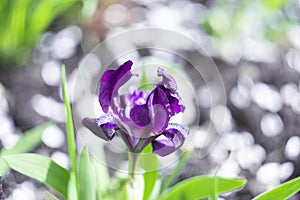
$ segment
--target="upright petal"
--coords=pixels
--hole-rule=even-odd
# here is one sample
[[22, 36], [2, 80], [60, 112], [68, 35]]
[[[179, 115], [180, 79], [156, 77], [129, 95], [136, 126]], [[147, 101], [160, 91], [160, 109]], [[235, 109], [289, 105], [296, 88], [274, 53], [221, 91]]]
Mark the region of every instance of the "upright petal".
[[175, 151], [182, 146], [186, 137], [188, 133], [188, 130], [184, 127], [178, 124], [170, 124], [167, 130], [166, 130], [161, 134], [165, 136], [165, 138], [164, 139], [160, 139], [158, 138], [152, 142], [153, 153], [157, 154], [161, 156], [166, 156], [170, 154]]
[[152, 126], [152, 132], [157, 134], [160, 133], [167, 128], [170, 118], [170, 112], [168, 108], [169, 106], [169, 101], [167, 97], [165, 92], [159, 87], [157, 87], [153, 90], [152, 94], [152, 98], [151, 96], [150, 99], [148, 103], [148, 106], [151, 112]]
[[116, 131], [120, 128], [119, 126], [114, 119], [113, 116], [108, 114], [108, 115], [101, 116], [101, 117], [97, 119], [85, 118], [82, 120], [82, 124], [97, 136], [101, 138], [106, 141], [111, 140], [114, 136]]
[[132, 77], [132, 73], [130, 72], [132, 64], [134, 64], [129, 60], [115, 70], [109, 70], [104, 73], [102, 77], [101, 82], [99, 94], [99, 101], [103, 111], [107, 113], [109, 109], [109, 107], [115, 107], [114, 103], [113, 98], [117, 96], [118, 92], [118, 89], [123, 85]]

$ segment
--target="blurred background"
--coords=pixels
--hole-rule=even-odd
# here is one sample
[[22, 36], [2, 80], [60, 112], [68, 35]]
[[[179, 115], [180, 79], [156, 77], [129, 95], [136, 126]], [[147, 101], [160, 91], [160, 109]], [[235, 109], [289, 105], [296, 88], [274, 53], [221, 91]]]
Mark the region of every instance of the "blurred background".
[[[1, 150], [12, 148], [20, 138], [23, 132], [49, 120], [53, 121], [57, 124], [46, 129], [42, 136], [42, 143], [33, 151], [50, 157], [64, 167], [69, 167], [64, 129], [64, 108], [60, 94], [60, 80], [62, 63], [67, 67], [69, 91], [75, 90], [78, 68], [82, 63], [93, 67], [87, 78], [99, 78], [100, 72], [107, 67], [103, 65], [105, 55], [89, 54], [95, 46], [113, 35], [138, 28], [153, 27], [171, 30], [191, 38], [203, 48], [203, 57], [211, 57], [216, 64], [223, 80], [226, 93], [226, 104], [211, 109], [210, 93], [217, 93], [219, 88], [209, 92], [198, 77], [193, 77], [193, 70], [187, 63], [178, 61], [176, 57], [168, 57], [170, 65], [179, 65], [190, 78], [195, 88], [197, 98], [199, 102], [196, 109], [200, 111], [200, 121], [190, 126], [191, 132], [196, 135], [191, 157], [177, 181], [199, 174], [213, 174], [217, 171], [218, 175], [228, 177], [244, 177], [248, 179], [248, 185], [237, 193], [225, 195], [223, 199], [248, 199], [287, 180], [300, 176], [300, 1], [294, 0], [123, 0], [51, 0], [47, 1], [31, 0], [1, 0], [0, 5], [0, 146]], [[47, 188], [37, 182], [11, 171], [3, 179], [2, 183], [5, 199], [16, 200], [44, 199]], [[181, 52], [189, 60], [198, 59], [196, 50], [179, 41], [169, 41], [171, 50]], [[204, 139], [200, 136], [214, 134], [219, 136], [217, 145], [210, 149], [208, 154], [201, 155], [202, 151], [218, 139]], [[155, 52], [144, 50], [135, 52], [135, 58], [141, 60], [155, 56]], [[113, 55], [117, 55], [119, 47], [107, 46], [107, 52]], [[206, 128], [208, 121], [214, 125], [213, 133], [207, 132]], [[216, 117], [220, 113], [225, 113], [225, 119], [212, 118], [212, 112]], [[75, 115], [81, 116], [80, 110], [74, 107]], [[74, 106], [81, 98], [73, 98]], [[191, 120], [197, 114], [191, 112]], [[291, 199], [300, 199], [299, 195]], [[219, 123], [224, 121], [223, 126]]]

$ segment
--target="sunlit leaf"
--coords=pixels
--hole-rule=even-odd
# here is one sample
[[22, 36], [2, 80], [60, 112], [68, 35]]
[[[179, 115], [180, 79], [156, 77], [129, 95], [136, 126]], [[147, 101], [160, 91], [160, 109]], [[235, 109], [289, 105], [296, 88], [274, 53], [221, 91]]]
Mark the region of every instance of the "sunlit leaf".
[[299, 191], [300, 191], [300, 177], [299, 177], [282, 184], [275, 188], [260, 195], [253, 199], [254, 200], [278, 200], [287, 199], [295, 194]]
[[[107, 194], [108, 191], [111, 186], [111, 179], [110, 181], [108, 170], [105, 165], [99, 162], [94, 156], [90, 156], [91, 162], [95, 171], [96, 187], [96, 194], [97, 198], [95, 199], [102, 199], [100, 198]], [[99, 144], [100, 155], [103, 160], [105, 160], [105, 158], [103, 146], [102, 144]]]
[[77, 189], [77, 185], [76, 185], [77, 183], [75, 181], [75, 175], [74, 175], [75, 173], [74, 172], [70, 172], [70, 176], [68, 184], [68, 198], [66, 199], [71, 200], [78, 200]]
[[77, 170], [77, 166], [76, 149], [75, 138], [73, 124], [73, 120], [70, 103], [68, 97], [66, 79], [66, 73], [64, 65], [62, 68], [62, 88], [63, 98], [65, 106], [66, 112], [66, 128], [68, 145], [69, 157], [70, 155], [72, 171], [74, 172], [76, 187], [77, 195], [79, 192], [79, 188]]
[[44, 130], [51, 125], [51, 123], [48, 123], [41, 125], [29, 130], [25, 132], [16, 144], [10, 149], [3, 149], [0, 153], [0, 177], [4, 176], [7, 171], [9, 168], [4, 161], [2, 157], [6, 155], [16, 154], [20, 153], [24, 153], [28, 152], [32, 150], [39, 145], [41, 141], [41, 137]]
[[[203, 176], [198, 176], [186, 180], [179, 183], [174, 186], [162, 194], [162, 196], [158, 199], [163, 200], [191, 200], [205, 198], [210, 197], [214, 190], [219, 194], [222, 193], [227, 192], [241, 188], [246, 182], [246, 180], [242, 179], [228, 179], [219, 177]], [[215, 187], [216, 182], [217, 183], [217, 187]]]
[[38, 154], [33, 154], [27, 153], [29, 154], [18, 154], [5, 156], [4, 158], [6, 162], [10, 167], [18, 172], [42, 182], [51, 187], [62, 195], [62, 196], [67, 197], [68, 189], [68, 184], [70, 175], [69, 171], [62, 167], [57, 164], [49, 158]]
[[96, 179], [93, 166], [91, 163], [91, 160], [89, 154], [85, 148], [81, 151], [80, 157], [79, 172], [79, 177], [80, 195], [80, 199], [96, 200], [96, 189], [95, 187], [96, 183]]
[[40, 36], [58, 16], [62, 15], [67, 10], [73, 6], [77, 2], [81, 2], [82, 0], [43, 0], [16, 0], [12, 1], [6, 0], [0, 0], [0, 21], [1, 27], [6, 27], [0, 29], [0, 59], [1, 67], [8, 68], [22, 66], [23, 62], [29, 55], [30, 50], [34, 44], [39, 38]]

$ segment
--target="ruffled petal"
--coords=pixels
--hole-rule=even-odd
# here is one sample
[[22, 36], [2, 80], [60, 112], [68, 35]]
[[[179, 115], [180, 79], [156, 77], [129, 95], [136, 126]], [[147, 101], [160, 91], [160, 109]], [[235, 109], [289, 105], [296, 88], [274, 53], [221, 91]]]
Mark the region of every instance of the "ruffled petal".
[[168, 89], [164, 88], [164, 90], [166, 94], [166, 96], [169, 101], [171, 116], [172, 116], [178, 113], [183, 112], [184, 112], [185, 108], [186, 107], [181, 104], [180, 103], [180, 97], [176, 94], [178, 93], [175, 93]]
[[172, 153], [182, 146], [186, 137], [188, 133], [188, 130], [184, 127], [178, 124], [169, 124], [169, 125], [168, 129], [163, 132], [162, 135], [166, 136], [165, 137], [164, 139], [159, 139], [152, 141], [152, 143], [153, 153], [157, 154], [161, 156], [166, 156]]
[[160, 84], [164, 86], [166, 88], [168, 88], [175, 92], [177, 89], [177, 85], [175, 79], [170, 75], [166, 73], [165, 72], [162, 68], [158, 68], [157, 73], [158, 76], [161, 77], [162, 77], [162, 82]]
[[170, 116], [172, 116], [178, 113], [183, 112], [184, 112], [185, 108], [186, 107], [179, 103], [181, 99], [176, 90], [177, 90], [177, 85], [174, 78], [170, 75], [166, 73], [165, 72], [163, 69], [159, 68], [157, 71], [158, 76], [161, 77], [162, 77], [162, 81], [157, 85], [157, 88], [160, 88], [165, 94], [166, 98], [168, 101], [168, 109]]
[[116, 131], [121, 128], [119, 126], [114, 119], [113, 116], [108, 114], [108, 115], [101, 116], [100, 118], [96, 119], [89, 118], [85, 118], [82, 120], [82, 124], [97, 136], [101, 138], [106, 141], [111, 140], [114, 136]]
[[123, 85], [132, 77], [132, 73], [130, 72], [132, 64], [134, 64], [129, 60], [115, 70], [109, 70], [104, 73], [102, 77], [101, 82], [99, 94], [99, 101], [102, 108], [105, 113], [107, 113], [110, 107], [114, 108], [115, 107], [114, 103], [113, 98], [117, 96], [118, 92], [118, 89]]

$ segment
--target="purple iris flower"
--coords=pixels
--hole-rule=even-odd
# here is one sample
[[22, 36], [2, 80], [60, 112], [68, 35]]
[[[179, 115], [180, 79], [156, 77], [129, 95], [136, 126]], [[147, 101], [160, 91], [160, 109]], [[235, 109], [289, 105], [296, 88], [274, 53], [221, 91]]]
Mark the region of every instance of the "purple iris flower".
[[182, 146], [188, 133], [188, 129], [179, 124], [169, 123], [171, 117], [185, 110], [185, 106], [180, 103], [180, 97], [177, 92], [177, 86], [173, 77], [166, 73], [159, 67], [156, 74], [163, 79], [156, 85], [152, 91], [142, 90], [137, 89], [132, 93], [118, 95], [119, 88], [127, 82], [133, 75], [130, 70], [133, 62], [129, 60], [120, 66], [115, 70], [109, 70], [104, 73], [101, 80], [99, 95], [99, 102], [103, 110], [106, 114], [96, 119], [86, 118], [82, 119], [82, 124], [90, 130], [96, 135], [106, 141], [110, 141], [117, 135], [123, 140], [129, 151], [136, 153], [141, 152], [147, 145], [151, 143], [153, 152], [161, 156], [165, 156], [173, 152]]

